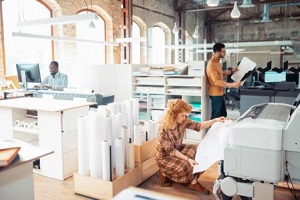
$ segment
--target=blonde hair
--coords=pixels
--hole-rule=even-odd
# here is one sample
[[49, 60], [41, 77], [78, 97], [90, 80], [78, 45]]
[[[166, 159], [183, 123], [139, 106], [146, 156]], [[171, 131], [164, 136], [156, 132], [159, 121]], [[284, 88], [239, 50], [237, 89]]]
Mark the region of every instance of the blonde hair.
[[184, 112], [190, 113], [192, 109], [192, 106], [190, 105], [185, 101], [181, 99], [177, 99], [168, 102], [167, 107], [166, 113], [162, 120], [161, 124], [163, 129], [168, 130], [168, 128], [169, 130], [176, 120], [178, 114]]

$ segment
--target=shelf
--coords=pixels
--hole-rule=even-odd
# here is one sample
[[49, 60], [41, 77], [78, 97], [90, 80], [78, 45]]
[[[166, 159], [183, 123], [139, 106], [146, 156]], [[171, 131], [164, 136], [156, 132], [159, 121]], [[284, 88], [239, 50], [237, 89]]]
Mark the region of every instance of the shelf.
[[162, 77], [165, 75], [153, 75], [139, 74], [134, 74], [131, 76], [136, 77]]
[[162, 86], [163, 88], [164, 84], [154, 84], [156, 83], [152, 84], [149, 83], [149, 84], [138, 83], [134, 83], [131, 85], [142, 86]]
[[165, 86], [169, 87], [167, 86], [176, 87], [196, 87], [201, 88], [201, 85], [178, 85], [168, 84]]
[[27, 133], [38, 134], [38, 130], [36, 129], [32, 129], [28, 128], [18, 127], [14, 126], [13, 129], [14, 131], [18, 131]]
[[132, 93], [137, 94], [147, 94], [152, 95], [150, 94], [159, 95], [163, 95], [166, 93], [155, 93], [141, 92], [137, 92], [135, 91]]
[[190, 94], [186, 93], [188, 94], [184, 94], [180, 93], [182, 94], [174, 93], [167, 93], [164, 95], [169, 95], [170, 96], [174, 95], [181, 96], [197, 96], [201, 97], [203, 95], [199, 94]]
[[191, 112], [202, 112], [202, 110], [200, 109], [194, 110], [196, 109], [192, 109]]
[[[145, 95], [143, 99], [147, 99], [147, 107], [145, 111], [141, 115], [139, 120], [149, 120], [154, 119], [159, 120], [164, 113], [167, 106], [167, 102], [174, 99], [182, 99], [189, 103], [189, 104], [193, 103], [201, 105], [201, 107], [193, 107], [191, 113], [193, 116], [197, 116], [196, 120], [201, 119], [201, 121], [207, 120], [208, 113], [207, 106], [209, 101], [207, 89], [207, 83], [206, 76], [202, 74], [196, 75], [180, 75], [144, 74], [132, 74], [132, 86], [133, 96], [141, 95]], [[151, 65], [134, 65], [132, 71], [138, 71], [146, 68], [150, 69]], [[195, 136], [189, 135], [187, 139], [195, 140]], [[176, 66], [176, 64], [166, 64], [165, 66]], [[198, 139], [196, 140], [201, 140], [200, 135]], [[200, 66], [197, 61], [197, 66]], [[204, 129], [201, 133], [206, 131]]]
[[166, 108], [156, 107], [149, 107], [149, 109], [164, 110]]

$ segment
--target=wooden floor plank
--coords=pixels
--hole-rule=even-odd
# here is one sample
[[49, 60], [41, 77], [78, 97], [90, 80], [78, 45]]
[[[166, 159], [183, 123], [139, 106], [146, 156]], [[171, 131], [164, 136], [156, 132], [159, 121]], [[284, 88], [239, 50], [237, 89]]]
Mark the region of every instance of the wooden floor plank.
[[[34, 173], [35, 193], [35, 200], [82, 200], [91, 199], [86, 197], [81, 196], [74, 193], [73, 184], [73, 178], [71, 177], [64, 181], [60, 181], [42, 176]], [[216, 200], [212, 194], [208, 195], [201, 194], [195, 191], [189, 189], [185, 186], [178, 184], [174, 184], [170, 187], [161, 187], [158, 183], [158, 178], [154, 175], [147, 180], [138, 186], [142, 188], [171, 195], [178, 196], [192, 200]], [[216, 164], [211, 167], [201, 176], [199, 180], [203, 186], [207, 188], [212, 192], [213, 185], [216, 178], [218, 174], [217, 166]], [[291, 193], [287, 188], [281, 187], [275, 187], [275, 196], [274, 200], [296, 200]], [[298, 190], [297, 192], [299, 200], [300, 194], [300, 190]], [[296, 189], [300, 189], [300, 185], [296, 185]], [[238, 197], [234, 197], [233, 200], [238, 200]]]

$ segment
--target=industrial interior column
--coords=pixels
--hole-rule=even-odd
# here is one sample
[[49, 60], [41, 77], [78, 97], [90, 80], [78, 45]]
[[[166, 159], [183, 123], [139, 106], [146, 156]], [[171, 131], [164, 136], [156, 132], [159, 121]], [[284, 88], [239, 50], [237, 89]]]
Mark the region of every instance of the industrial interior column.
[[[185, 41], [185, 32], [184, 34], [185, 26], [185, 14], [184, 14], [180, 12], [176, 13], [175, 11], [175, 21], [176, 23], [179, 27], [178, 33], [174, 34], [176, 36], [174, 37], [178, 37], [178, 38], [174, 38], [174, 41], [175, 45], [181, 45], [185, 44], [182, 42]], [[180, 48], [176, 48], [175, 51], [174, 59], [175, 59], [174, 63], [176, 64], [179, 63], [183, 63], [184, 61], [184, 49]]]
[[[132, 0], [121, 0], [121, 16], [122, 14], [121, 20], [122, 20], [120, 24], [121, 24], [121, 38], [127, 38], [131, 37], [131, 33], [132, 17]], [[121, 46], [121, 62], [122, 64], [126, 64], [130, 63], [130, 43], [126, 42], [128, 43], [122, 43]]]
[[[185, 31], [184, 31], [186, 27], [185, 21], [185, 15], [186, 17], [185, 13], [179, 12], [178, 15], [179, 24], [181, 28], [179, 30], [179, 38], [178, 43], [179, 41], [179, 45], [183, 45], [185, 40]], [[184, 50], [185, 49], [182, 48], [178, 49], [178, 62], [180, 63], [187, 62], [184, 59]], [[186, 53], [188, 53], [187, 51]]]

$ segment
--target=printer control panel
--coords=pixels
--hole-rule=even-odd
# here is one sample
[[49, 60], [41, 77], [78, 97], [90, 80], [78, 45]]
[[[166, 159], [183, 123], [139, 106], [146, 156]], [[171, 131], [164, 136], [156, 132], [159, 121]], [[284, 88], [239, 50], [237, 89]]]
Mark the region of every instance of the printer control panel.
[[241, 117], [237, 120], [237, 122], [242, 120], [246, 118], [249, 118], [256, 119], [265, 108], [268, 104], [266, 103], [267, 104], [262, 104], [254, 106], [250, 109]]

